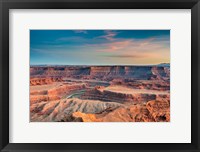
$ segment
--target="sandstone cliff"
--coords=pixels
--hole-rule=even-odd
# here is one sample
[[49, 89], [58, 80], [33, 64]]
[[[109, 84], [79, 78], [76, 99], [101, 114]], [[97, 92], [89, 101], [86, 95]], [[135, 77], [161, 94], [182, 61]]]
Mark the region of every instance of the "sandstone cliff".
[[109, 80], [112, 78], [122, 78], [120, 77], [127, 78], [131, 78], [144, 80], [155, 79], [168, 79], [169, 77], [169, 68], [157, 66], [65, 66], [61, 67], [31, 67], [30, 72], [31, 76], [38, 76], [36, 75], [45, 76], [57, 76], [81, 78], [87, 78], [87, 77], [91, 78]]

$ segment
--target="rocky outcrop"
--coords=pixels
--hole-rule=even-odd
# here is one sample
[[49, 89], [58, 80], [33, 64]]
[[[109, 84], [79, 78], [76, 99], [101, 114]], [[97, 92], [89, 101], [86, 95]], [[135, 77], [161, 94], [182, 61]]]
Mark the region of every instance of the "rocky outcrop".
[[49, 95], [56, 95], [67, 94], [75, 90], [78, 90], [85, 89], [86, 85], [84, 84], [74, 84], [70, 85], [62, 85], [58, 87], [54, 88], [48, 90], [47, 93]]
[[146, 108], [147, 108], [151, 115], [154, 119], [154, 120], [158, 122], [165, 121], [170, 121], [170, 107], [169, 102], [164, 101], [160, 101], [156, 100], [157, 101], [150, 101], [146, 104]]
[[47, 78], [43, 77], [44, 78], [40, 77], [35, 77], [37, 78], [30, 78], [30, 84], [31, 86], [38, 85], [52, 84], [54, 82], [62, 82], [63, 81], [62, 77], [45, 77]]
[[126, 102], [135, 103], [145, 102], [150, 100], [154, 100], [156, 99], [156, 95], [155, 94], [139, 93], [134, 94], [124, 93], [115, 92], [107, 90], [100, 90], [96, 88], [95, 89], [91, 89], [86, 91], [81, 97], [82, 99], [93, 100], [99, 100], [109, 102], [117, 102], [122, 103]]
[[49, 101], [58, 100], [64, 97], [65, 98], [67, 98], [65, 97], [74, 91], [79, 90], [80, 90], [85, 88], [85, 84], [73, 84], [67, 85], [68, 84], [64, 85], [59, 85], [46, 90], [41, 90], [31, 91], [30, 94], [30, 101], [31, 105], [33, 103], [37, 103], [45, 101]]
[[64, 99], [51, 101], [45, 102], [45, 101], [37, 103], [32, 103], [30, 107], [31, 115], [31, 121], [75, 121], [75, 120], [72, 116], [73, 113], [78, 111], [84, 113], [100, 113], [106, 109], [112, 108], [110, 109], [115, 109], [124, 105], [118, 104], [120, 103], [108, 102], [97, 101], [87, 100], [82, 100], [75, 98], [77, 99]]
[[77, 122], [81, 122], [79, 121], [86, 122], [160, 122], [164, 121], [169, 122], [170, 120], [170, 105], [169, 101], [162, 98], [162, 100], [153, 100], [141, 103], [133, 104], [124, 104], [120, 102], [116, 103], [117, 102], [107, 102], [96, 100], [84, 100], [76, 98], [68, 99], [58, 99], [58, 96], [38, 95], [36, 99], [35, 96], [31, 96], [30, 108], [31, 116], [31, 121], [43, 121], [47, 122], [58, 121], [73, 122], [71, 121]]
[[126, 79], [121, 79], [117, 78], [119, 79], [113, 79], [110, 83], [113, 85], [120, 85], [130, 87], [136, 89], [144, 89], [157, 90], [161, 91], [170, 90], [170, 81], [168, 80], [138, 80], [130, 79], [124, 78]]
[[30, 98], [30, 104], [37, 103], [45, 101], [50, 101], [62, 99], [58, 96], [56, 95], [31, 95]]
[[150, 101], [145, 105], [138, 104], [136, 105], [132, 105], [128, 107], [118, 107], [117, 109], [109, 111], [104, 111], [98, 114], [88, 114], [80, 112], [74, 112], [72, 115], [73, 120], [78, 120], [84, 122], [169, 122], [170, 120], [170, 116], [169, 105], [167, 102], [163, 101], [162, 101], [152, 100], [154, 101]]

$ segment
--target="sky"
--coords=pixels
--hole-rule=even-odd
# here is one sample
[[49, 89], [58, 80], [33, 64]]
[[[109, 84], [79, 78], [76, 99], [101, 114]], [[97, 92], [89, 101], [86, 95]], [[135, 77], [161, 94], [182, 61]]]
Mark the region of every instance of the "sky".
[[170, 30], [30, 30], [30, 64], [33, 65], [148, 65], [164, 63], [169, 63], [170, 59]]

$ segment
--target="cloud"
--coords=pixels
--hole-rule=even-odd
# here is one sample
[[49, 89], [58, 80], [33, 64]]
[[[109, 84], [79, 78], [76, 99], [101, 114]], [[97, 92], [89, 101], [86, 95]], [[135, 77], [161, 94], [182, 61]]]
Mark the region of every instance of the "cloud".
[[74, 30], [75, 33], [82, 33], [87, 34], [87, 31], [85, 30]]
[[[132, 43], [132, 41], [130, 40], [124, 40], [120, 41], [114, 42], [107, 44], [107, 48], [108, 53], [110, 51], [115, 51], [123, 49], [131, 45]], [[105, 52], [106, 50], [106, 49], [104, 50]]]
[[129, 54], [125, 55], [119, 54], [118, 55], [114, 54], [115, 55], [103, 55], [104, 57], [115, 58], [141, 58], [148, 57], [148, 55], [146, 54], [138, 54], [132, 55], [134, 54]]
[[138, 40], [134, 39], [119, 39], [109, 43], [105, 43], [101, 45], [99, 43], [98, 47], [99, 46], [97, 51], [100, 52], [136, 52], [140, 53], [144, 51], [145, 52], [167, 50], [169, 50], [169, 45], [167, 45], [168, 41], [165, 40], [161, 41], [157, 41], [157, 39], [155, 38], [150, 38], [148, 39], [142, 39]]
[[112, 41], [116, 38], [114, 38], [117, 34], [118, 33], [111, 31], [107, 30], [103, 32], [105, 32], [105, 35], [103, 35], [96, 38], [101, 38], [111, 41]]

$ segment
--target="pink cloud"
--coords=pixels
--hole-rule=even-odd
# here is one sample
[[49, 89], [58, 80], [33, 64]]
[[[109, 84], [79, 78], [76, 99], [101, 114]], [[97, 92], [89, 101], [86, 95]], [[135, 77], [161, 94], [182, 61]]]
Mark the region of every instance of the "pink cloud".
[[98, 52], [112, 52], [116, 51], [127, 52], [138, 52], [138, 53], [142, 51], [154, 51], [163, 49], [164, 47], [162, 43], [158, 43], [154, 42], [154, 38], [148, 38], [150, 39], [141, 40], [137, 40], [131, 39], [133, 40], [120, 40], [113, 42], [107, 43], [100, 46], [100, 49], [98, 49]]
[[117, 33], [112, 31], [108, 31], [110, 30], [106, 31], [105, 30], [105, 35], [103, 35], [96, 38], [104, 38], [110, 41], [113, 41], [115, 36], [117, 35]]
[[110, 46], [111, 50], [117, 50], [122, 49], [130, 45], [131, 45], [132, 41], [131, 43], [131, 40], [123, 40], [125, 41], [120, 41], [111, 43]]

